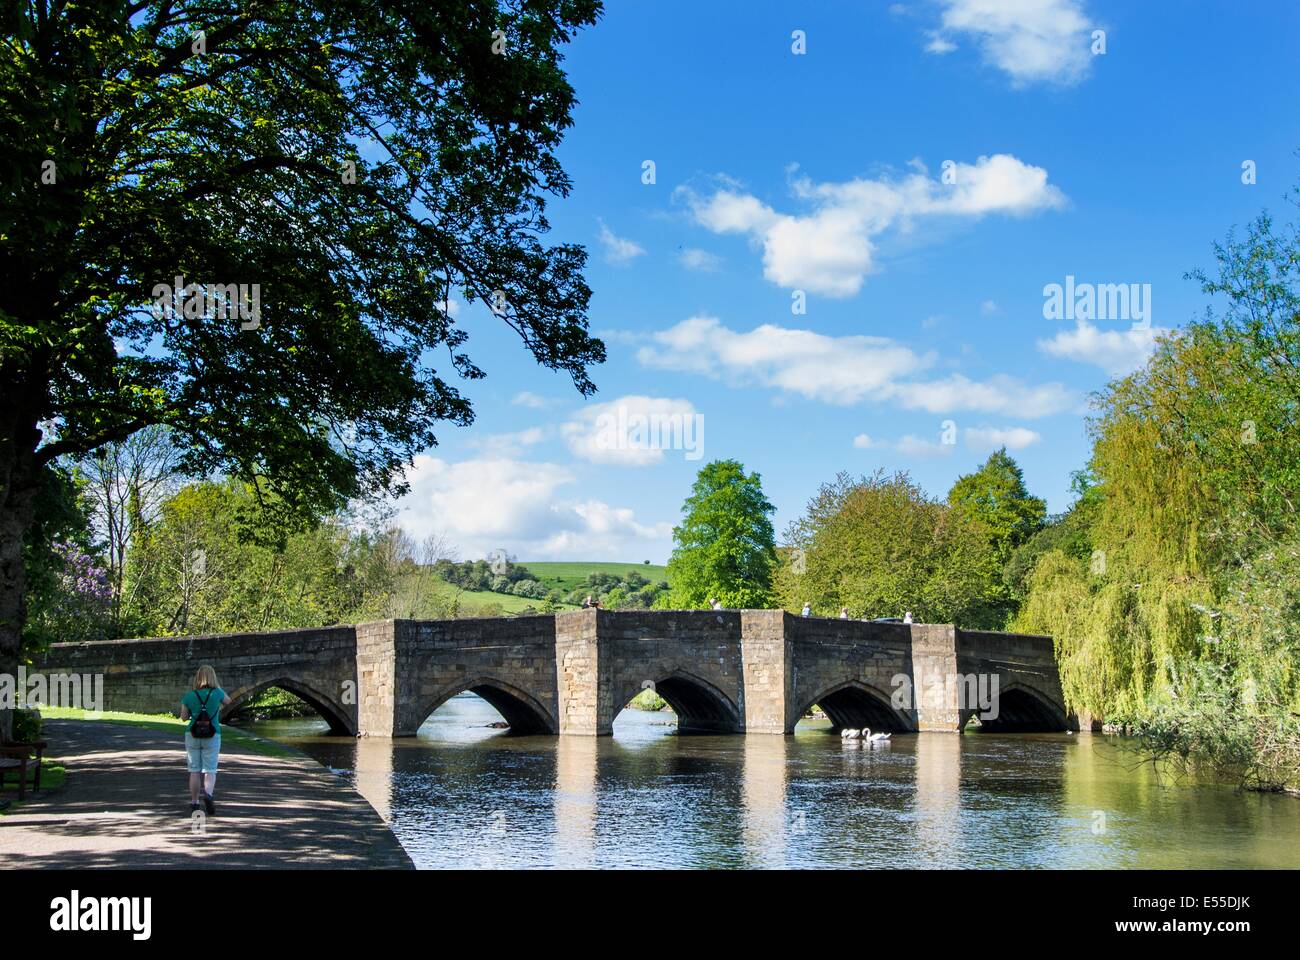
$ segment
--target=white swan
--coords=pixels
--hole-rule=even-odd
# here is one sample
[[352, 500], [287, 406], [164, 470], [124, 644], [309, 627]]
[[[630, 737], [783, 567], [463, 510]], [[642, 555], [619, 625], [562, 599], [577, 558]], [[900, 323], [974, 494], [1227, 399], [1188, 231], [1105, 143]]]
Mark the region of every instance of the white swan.
[[874, 733], [868, 728], [864, 728], [861, 733], [861, 737], [868, 742], [873, 743], [879, 743], [888, 742], [891, 737], [891, 733]]
[[841, 740], [857, 740], [863, 738], [863, 731], [858, 730], [856, 729], [846, 728], [841, 730]]

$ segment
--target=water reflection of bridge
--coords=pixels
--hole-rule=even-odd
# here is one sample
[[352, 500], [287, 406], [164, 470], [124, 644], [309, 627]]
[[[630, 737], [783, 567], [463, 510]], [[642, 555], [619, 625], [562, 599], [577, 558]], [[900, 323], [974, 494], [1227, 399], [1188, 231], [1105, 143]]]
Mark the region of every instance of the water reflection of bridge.
[[37, 668], [49, 673], [103, 673], [106, 709], [170, 713], [198, 663], [212, 663], [233, 700], [232, 710], [271, 685], [287, 689], [312, 705], [337, 733], [409, 737], [440, 704], [468, 689], [493, 704], [516, 733], [607, 735], [623, 705], [650, 686], [674, 709], [682, 732], [789, 734], [810, 705], [819, 704], [836, 727], [848, 726], [900, 732], [960, 730], [981, 707], [967, 695], [974, 690], [997, 693], [981, 725], [990, 730], [1061, 730], [1069, 727], [1050, 638], [958, 629], [952, 625], [897, 624], [796, 617], [779, 610], [727, 611], [584, 611], [545, 616], [437, 621], [391, 621], [297, 631], [54, 645]]

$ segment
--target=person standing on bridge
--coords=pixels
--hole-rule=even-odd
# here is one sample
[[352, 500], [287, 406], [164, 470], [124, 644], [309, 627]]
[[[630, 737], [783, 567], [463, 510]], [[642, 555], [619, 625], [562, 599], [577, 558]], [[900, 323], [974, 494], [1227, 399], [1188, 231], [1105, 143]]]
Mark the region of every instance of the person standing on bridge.
[[190, 721], [185, 734], [185, 743], [189, 775], [190, 809], [192, 814], [202, 806], [208, 816], [215, 813], [214, 794], [221, 740], [220, 727], [220, 710], [231, 703], [230, 697], [220, 688], [214, 668], [204, 663], [196, 672], [191, 689], [181, 697], [181, 719]]

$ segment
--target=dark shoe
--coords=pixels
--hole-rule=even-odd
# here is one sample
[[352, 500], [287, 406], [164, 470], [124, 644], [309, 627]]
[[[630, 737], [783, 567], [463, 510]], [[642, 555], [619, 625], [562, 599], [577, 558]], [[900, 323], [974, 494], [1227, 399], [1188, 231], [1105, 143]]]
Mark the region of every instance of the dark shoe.
[[190, 811], [191, 815], [196, 812], [200, 810], [200, 803], [191, 802], [190, 807]]
[[203, 797], [203, 804], [206, 814], [210, 816], [215, 814], [215, 804], [212, 796], [206, 793]]

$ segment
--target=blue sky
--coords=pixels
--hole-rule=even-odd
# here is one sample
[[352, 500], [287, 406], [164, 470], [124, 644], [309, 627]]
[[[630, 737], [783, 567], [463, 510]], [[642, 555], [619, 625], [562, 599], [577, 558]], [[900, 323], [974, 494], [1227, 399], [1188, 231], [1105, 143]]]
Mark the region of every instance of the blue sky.
[[[781, 531], [837, 471], [906, 470], [935, 497], [1005, 441], [1052, 512], [1069, 506], [1069, 475], [1087, 459], [1086, 398], [1112, 376], [1142, 364], [1156, 331], [1184, 325], [1208, 303], [1183, 273], [1212, 265], [1211, 244], [1267, 208], [1286, 221], [1295, 212], [1283, 199], [1299, 180], [1300, 6], [1290, 3], [1123, 3], [1092, 0], [931, 0], [901, 3], [617, 1], [569, 48], [566, 66], [580, 102], [560, 155], [576, 189], [550, 209], [554, 238], [588, 245], [592, 328], [608, 345], [609, 361], [592, 372], [600, 393], [585, 402], [563, 377], [537, 367], [505, 327], [483, 308], [458, 305], [472, 356], [489, 377], [464, 386], [479, 415], [473, 427], [443, 429], [439, 446], [418, 459], [400, 521], [416, 536], [439, 532], [467, 559], [500, 547], [523, 559], [666, 560], [682, 503], [701, 464], [732, 457], [761, 474]], [[1075, 284], [1133, 285], [1147, 317], [1046, 318], [1044, 287]], [[704, 427], [698, 449], [655, 449], [617, 430], [621, 410], [625, 424], [650, 413]], [[1256, 183], [1243, 183], [1244, 162], [1253, 162]]]

